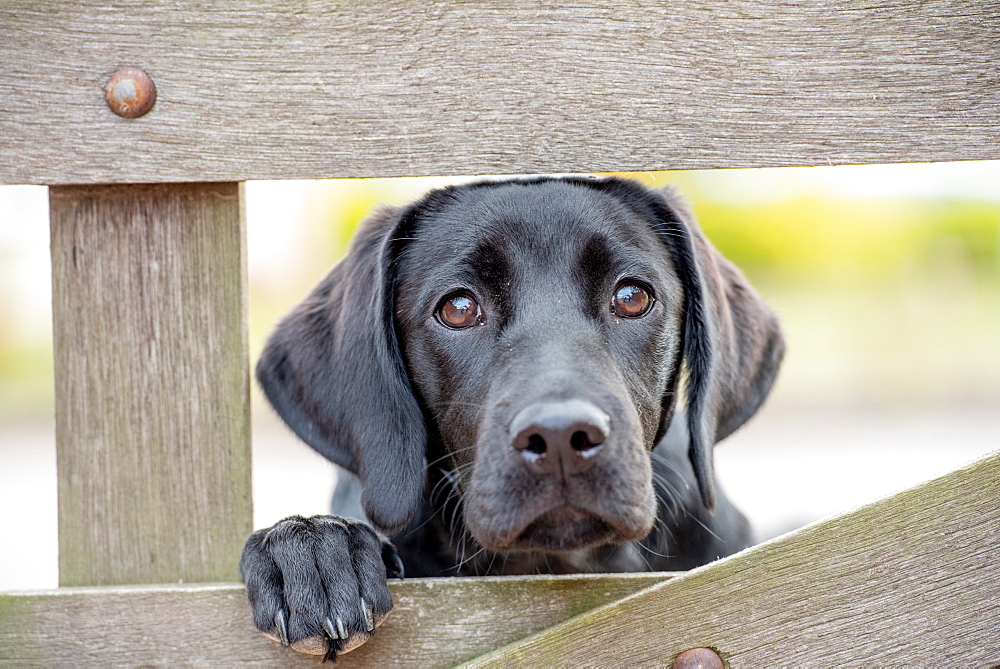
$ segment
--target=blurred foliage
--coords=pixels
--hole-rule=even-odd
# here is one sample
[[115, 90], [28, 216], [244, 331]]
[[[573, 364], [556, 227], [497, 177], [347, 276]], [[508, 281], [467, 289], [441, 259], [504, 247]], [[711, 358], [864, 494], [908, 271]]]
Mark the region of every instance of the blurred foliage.
[[[786, 199], [761, 202], [734, 202], [717, 198], [709, 171], [623, 174], [655, 186], [672, 183], [692, 202], [703, 230], [719, 250], [749, 274], [764, 280], [823, 282], [844, 280], [850, 276], [866, 280], [883, 281], [902, 273], [972, 271], [980, 281], [1000, 280], [1000, 203], [956, 200], [891, 199], [881, 200], [843, 199], [809, 193]], [[419, 196], [441, 181], [434, 179], [373, 179], [342, 182], [313, 192], [312, 212], [319, 224], [314, 228], [314, 247], [330, 264], [344, 253], [357, 225], [380, 203], [401, 204]]]
[[52, 419], [54, 402], [53, 364], [51, 346], [51, 339], [41, 338], [26, 342], [14, 340], [5, 342], [0, 339], [0, 420], [40, 421]]
[[1000, 276], [1000, 204], [979, 201], [894, 199], [878, 200], [840, 199], [811, 193], [776, 201], [734, 203], [720, 199], [712, 188], [710, 173], [678, 173], [629, 174], [653, 186], [673, 182], [692, 203], [704, 232], [722, 253], [749, 274], [764, 280], [804, 281], [812, 284], [843, 280], [850, 276], [868, 281], [884, 281], [902, 273], [973, 270], [980, 281], [996, 281]]

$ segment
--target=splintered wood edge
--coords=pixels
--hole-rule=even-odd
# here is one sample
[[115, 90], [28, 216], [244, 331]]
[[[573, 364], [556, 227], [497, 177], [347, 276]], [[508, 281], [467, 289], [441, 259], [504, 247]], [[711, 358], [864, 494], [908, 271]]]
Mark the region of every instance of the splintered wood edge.
[[844, 515], [821, 521], [592, 611], [474, 660], [468, 667], [516, 666], [647, 665], [670, 663], [681, 651], [696, 647], [711, 647], [733, 666], [827, 666], [860, 662], [879, 665], [996, 665], [1000, 659], [1000, 561], [996, 557], [1000, 542], [1000, 456], [999, 452], [952, 473]]

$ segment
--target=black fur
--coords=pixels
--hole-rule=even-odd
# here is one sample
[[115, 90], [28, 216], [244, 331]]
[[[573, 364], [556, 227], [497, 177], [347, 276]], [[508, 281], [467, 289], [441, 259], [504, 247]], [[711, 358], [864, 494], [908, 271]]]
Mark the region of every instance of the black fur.
[[[258, 628], [293, 644], [309, 638], [326, 640], [325, 651], [334, 656], [348, 641], [328, 624], [340, 618], [354, 639], [368, 635], [368, 619], [388, 611], [386, 571], [422, 575], [687, 569], [739, 550], [752, 543], [749, 525], [714, 482], [711, 447], [747, 421], [770, 391], [784, 348], [775, 317], [738, 272], [703, 237], [686, 205], [670, 191], [652, 191], [630, 180], [571, 177], [486, 182], [437, 190], [407, 208], [382, 210], [365, 224], [348, 255], [278, 327], [258, 363], [258, 378], [273, 406], [299, 436], [342, 468], [335, 513], [362, 513], [380, 533], [337, 516], [289, 519], [251, 536], [241, 564]], [[446, 328], [434, 315], [444, 298], [459, 289], [476, 298], [482, 311], [482, 323], [460, 330]], [[613, 312], [610, 299], [621, 282], [636, 282], [652, 289], [652, 308], [640, 318], [624, 318]]]

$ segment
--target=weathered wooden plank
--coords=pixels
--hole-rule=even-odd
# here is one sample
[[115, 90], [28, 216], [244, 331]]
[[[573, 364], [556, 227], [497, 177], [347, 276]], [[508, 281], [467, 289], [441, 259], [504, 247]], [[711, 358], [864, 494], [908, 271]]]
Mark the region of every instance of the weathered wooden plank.
[[[131, 666], [230, 665], [247, 662], [286, 666], [318, 666], [320, 658], [302, 655], [266, 639], [253, 628], [243, 586], [236, 584], [196, 586], [159, 586], [104, 588], [72, 588], [34, 593], [0, 593], [0, 666], [102, 666], [125, 663]], [[449, 666], [666, 579], [669, 573], [617, 576], [510, 577], [473, 579], [418, 579], [389, 583], [397, 607], [368, 643], [340, 659], [337, 666]]]
[[898, 495], [750, 549], [554, 627], [473, 662], [471, 666], [648, 666], [668, 664], [681, 651], [694, 647], [714, 647], [731, 666], [998, 666], [1000, 660], [1000, 457], [998, 453], [972, 465]]
[[199, 184], [59, 187], [50, 189], [61, 585], [237, 580], [240, 549], [251, 528], [248, 373], [246, 320], [245, 237], [239, 184]]
[[[692, 3], [516, 0], [500, 3], [436, 2], [332, 3], [325, 0], [109, 3], [102, 1], [9, 0], [0, 6], [0, 183], [91, 183], [668, 169], [1000, 158], [1000, 4], [978, 0], [797, 0], [763, 3], [754, 0], [703, 0]], [[106, 106], [101, 86], [121, 66], [141, 66], [152, 76], [160, 94], [152, 111], [140, 119], [119, 119]]]

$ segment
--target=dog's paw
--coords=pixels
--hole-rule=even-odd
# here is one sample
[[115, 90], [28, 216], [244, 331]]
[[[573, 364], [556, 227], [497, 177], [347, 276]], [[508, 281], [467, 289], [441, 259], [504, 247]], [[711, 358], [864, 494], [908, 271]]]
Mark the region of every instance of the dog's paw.
[[269, 637], [300, 652], [319, 655], [332, 659], [363, 644], [388, 614], [393, 604], [386, 582], [388, 576], [403, 578], [403, 566], [394, 546], [364, 522], [335, 516], [317, 516], [309, 518], [293, 516], [252, 534], [245, 545], [240, 564], [256, 627]]

